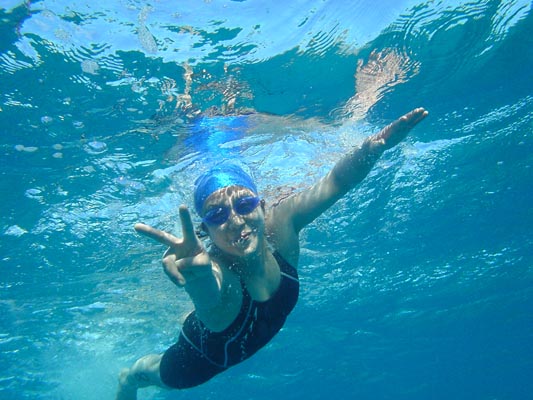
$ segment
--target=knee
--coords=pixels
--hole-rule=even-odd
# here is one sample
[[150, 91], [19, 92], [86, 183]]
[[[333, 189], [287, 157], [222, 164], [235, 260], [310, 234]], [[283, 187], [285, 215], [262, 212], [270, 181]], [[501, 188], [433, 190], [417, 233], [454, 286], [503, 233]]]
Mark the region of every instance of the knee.
[[119, 374], [119, 383], [124, 386], [125, 385], [127, 385], [129, 376], [130, 369], [129, 368], [125, 368], [121, 370]]
[[131, 377], [130, 370], [126, 368], [122, 370], [119, 374], [119, 384], [118, 391], [116, 396], [116, 400], [135, 400], [137, 397], [137, 386], [133, 384]]
[[122, 388], [126, 388], [137, 389], [157, 384], [157, 382], [153, 382], [149, 372], [132, 367], [131, 370], [127, 368], [122, 370], [119, 374], [119, 383]]
[[139, 388], [154, 385], [159, 386], [163, 386], [161, 381], [159, 368], [160, 364], [161, 356], [153, 354], [145, 356], [135, 362], [131, 369], [128, 372], [128, 383]]
[[140, 387], [144, 387], [157, 384], [157, 382], [154, 382], [149, 373], [142, 371], [138, 371], [134, 373], [133, 374], [133, 379], [135, 382], [136, 386]]

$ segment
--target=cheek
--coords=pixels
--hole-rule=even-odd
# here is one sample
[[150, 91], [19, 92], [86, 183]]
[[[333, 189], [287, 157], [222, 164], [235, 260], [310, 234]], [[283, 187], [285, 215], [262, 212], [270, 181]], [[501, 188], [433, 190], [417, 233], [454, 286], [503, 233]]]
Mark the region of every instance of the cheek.
[[218, 228], [208, 228], [207, 231], [208, 234], [211, 239], [211, 240], [215, 241], [216, 239], [216, 238], [220, 237], [220, 236], [222, 232], [219, 226]]
[[224, 224], [223, 226], [212, 228], [207, 232], [209, 232], [209, 236], [212, 242], [220, 248], [225, 248], [225, 247], [230, 239], [231, 235], [231, 231], [228, 230]]
[[250, 215], [249, 224], [256, 228], [257, 229], [262, 231], [264, 227], [265, 223], [264, 218], [262, 211], [258, 210], [252, 214]]

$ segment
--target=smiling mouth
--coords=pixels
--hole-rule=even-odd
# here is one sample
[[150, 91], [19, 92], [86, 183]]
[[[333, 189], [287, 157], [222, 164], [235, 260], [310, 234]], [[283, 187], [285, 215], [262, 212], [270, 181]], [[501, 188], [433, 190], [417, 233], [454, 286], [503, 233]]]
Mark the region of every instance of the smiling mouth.
[[247, 242], [252, 232], [247, 232], [245, 233], [241, 233], [241, 236], [236, 240], [233, 243], [238, 246], [243, 244]]

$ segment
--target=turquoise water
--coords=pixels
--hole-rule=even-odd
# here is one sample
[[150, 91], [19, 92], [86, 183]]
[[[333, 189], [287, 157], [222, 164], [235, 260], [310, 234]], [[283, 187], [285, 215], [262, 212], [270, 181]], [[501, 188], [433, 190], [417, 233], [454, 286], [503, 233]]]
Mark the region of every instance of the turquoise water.
[[[280, 334], [260, 353], [200, 387], [179, 393], [150, 389], [140, 392], [140, 399], [429, 399], [532, 399], [533, 348], [532, 179], [533, 147], [533, 18], [531, 1], [257, 1], [153, 2], [109, 0], [96, 7], [80, 1], [4, 1], [0, 2], [0, 108], [1, 187], [0, 241], [0, 399], [113, 399], [118, 371], [144, 354], [161, 351], [174, 342], [184, 315], [192, 308], [187, 296], [168, 281], [159, 265], [163, 247], [133, 233], [132, 225], [139, 220], [178, 233], [177, 205], [191, 202], [191, 180], [220, 158], [240, 159], [251, 168], [267, 201], [275, 200], [279, 185], [299, 189], [321, 177], [352, 145], [414, 107], [425, 106], [431, 114], [400, 146], [386, 153], [365, 181], [306, 230], [302, 236], [301, 299]], [[235, 124], [220, 114], [247, 113]]]

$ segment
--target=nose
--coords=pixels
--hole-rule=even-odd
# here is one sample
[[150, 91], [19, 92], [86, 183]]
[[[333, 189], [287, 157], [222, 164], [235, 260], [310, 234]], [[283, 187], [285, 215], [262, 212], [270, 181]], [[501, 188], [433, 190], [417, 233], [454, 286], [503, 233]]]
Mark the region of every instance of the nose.
[[245, 220], [243, 215], [236, 213], [234, 209], [232, 207], [228, 220], [231, 225], [237, 226], [241, 226], [245, 224]]

